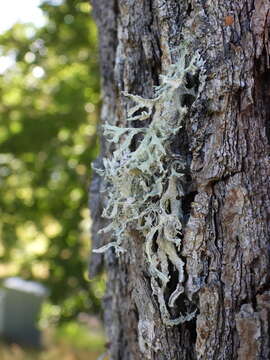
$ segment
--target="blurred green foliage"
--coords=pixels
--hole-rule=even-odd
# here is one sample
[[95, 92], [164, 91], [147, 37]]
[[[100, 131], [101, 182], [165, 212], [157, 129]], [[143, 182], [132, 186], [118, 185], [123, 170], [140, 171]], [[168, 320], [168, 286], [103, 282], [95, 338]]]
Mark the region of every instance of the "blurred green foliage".
[[46, 26], [36, 29], [32, 24], [17, 24], [0, 36], [0, 56], [6, 56], [15, 58], [15, 64], [0, 76], [0, 239], [0, 254], [1, 260], [0, 277], [12, 274], [40, 281], [49, 287], [51, 293], [50, 298], [53, 303], [60, 306], [59, 320], [71, 319], [80, 311], [97, 311], [99, 307], [99, 297], [102, 292], [102, 282], [90, 283], [87, 279], [87, 266], [89, 251], [89, 234], [90, 220], [87, 203], [90, 171], [90, 163], [96, 156], [98, 148], [96, 130], [100, 95], [97, 56], [97, 29], [90, 14], [91, 10], [88, 0], [66, 0], [54, 2], [46, 0], [41, 6], [48, 19]]
[[67, 344], [71, 345], [75, 348], [82, 349], [86, 349], [94, 351], [100, 351], [104, 350], [104, 337], [103, 333], [97, 330], [90, 332], [88, 328], [84, 325], [80, 324], [76, 322], [71, 321], [65, 324], [58, 327], [55, 332], [54, 337], [56, 341], [60, 342], [64, 342]]

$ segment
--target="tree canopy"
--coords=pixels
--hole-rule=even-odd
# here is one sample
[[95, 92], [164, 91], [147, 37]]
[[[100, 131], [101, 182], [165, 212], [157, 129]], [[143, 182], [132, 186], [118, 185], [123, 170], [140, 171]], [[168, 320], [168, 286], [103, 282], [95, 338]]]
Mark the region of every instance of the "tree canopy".
[[90, 220], [87, 203], [87, 196], [90, 173], [90, 162], [96, 157], [98, 146], [96, 132], [99, 103], [99, 78], [97, 56], [97, 36], [95, 24], [90, 14], [91, 9], [88, 1], [78, 0], [64, 0], [60, 2], [44, 1], [41, 6], [47, 18], [47, 24], [41, 28], [36, 28], [31, 24], [17, 24], [0, 36], [1, 56], [15, 59], [14, 65], [0, 75], [0, 92], [2, 100], [0, 106], [0, 234], [1, 238], [0, 253], [2, 262], [0, 276], [19, 275], [27, 279], [36, 279], [48, 285], [53, 303], [61, 305], [61, 320], [73, 317], [77, 312], [86, 309], [95, 310], [99, 307], [98, 296], [101, 286], [98, 282], [93, 286], [87, 281], [87, 259], [89, 251], [89, 232]]

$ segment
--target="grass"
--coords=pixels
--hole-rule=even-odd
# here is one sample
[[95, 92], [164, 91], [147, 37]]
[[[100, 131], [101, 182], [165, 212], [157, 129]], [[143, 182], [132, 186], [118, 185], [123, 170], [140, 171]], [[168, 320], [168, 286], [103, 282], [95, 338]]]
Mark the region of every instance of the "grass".
[[60, 345], [57, 345], [48, 349], [44, 349], [43, 351], [32, 351], [24, 349], [16, 344], [12, 344], [11, 346], [1, 345], [0, 354], [1, 360], [63, 360], [97, 360], [101, 354], [100, 352], [80, 349], [76, 349], [72, 347]]
[[49, 328], [44, 331], [44, 347], [39, 350], [27, 349], [22, 347], [17, 344], [12, 344], [0, 343], [0, 359], [3, 360], [97, 360], [101, 354], [105, 352], [105, 338], [101, 330], [97, 329], [90, 331], [89, 328], [76, 322], [71, 322], [56, 328]]

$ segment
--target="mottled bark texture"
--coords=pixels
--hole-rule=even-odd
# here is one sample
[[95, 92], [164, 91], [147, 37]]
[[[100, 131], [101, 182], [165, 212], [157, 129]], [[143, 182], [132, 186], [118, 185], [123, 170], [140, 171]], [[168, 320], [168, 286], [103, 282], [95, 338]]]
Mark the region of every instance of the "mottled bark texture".
[[[185, 261], [185, 295], [181, 299], [196, 304], [198, 311], [195, 320], [175, 327], [167, 327], [162, 323], [156, 299], [151, 292], [147, 262], [144, 253], [144, 240], [139, 233], [131, 230], [126, 254], [117, 259], [112, 249], [104, 255], [96, 254], [92, 256], [91, 275], [99, 269], [103, 258], [108, 276], [108, 286], [104, 301], [105, 323], [109, 340], [109, 358], [115, 360], [156, 359], [216, 359], [270, 359], [270, 280], [269, 247], [270, 221], [269, 149], [270, 131], [270, 1], [263, 0], [93, 0], [93, 7], [100, 34], [100, 46], [103, 92], [103, 104], [101, 121], [125, 126], [128, 99], [120, 95], [123, 91], [151, 98], [153, 85], [159, 85], [159, 76], [175, 59], [171, 51], [184, 40], [193, 51], [198, 50], [205, 61], [204, 85], [200, 76], [197, 84], [201, 90], [186, 119], [185, 127], [179, 134], [179, 152], [189, 160], [188, 174], [190, 181], [183, 207], [187, 218], [180, 257]], [[111, 240], [107, 237], [97, 235], [97, 230], [104, 225], [100, 215], [107, 194], [99, 196], [98, 189], [102, 187], [102, 180], [95, 174], [91, 195], [92, 201], [91, 205], [94, 223], [93, 248], [98, 247]], [[114, 150], [102, 140], [102, 157]], [[171, 285], [176, 287], [178, 281], [176, 276]]]

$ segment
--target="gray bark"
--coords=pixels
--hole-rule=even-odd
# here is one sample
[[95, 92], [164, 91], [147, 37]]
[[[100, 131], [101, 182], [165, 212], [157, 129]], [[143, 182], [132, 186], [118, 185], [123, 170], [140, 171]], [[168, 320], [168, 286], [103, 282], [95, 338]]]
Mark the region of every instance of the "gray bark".
[[[196, 359], [270, 359], [269, 333], [270, 323], [270, 266], [269, 262], [270, 206], [269, 164], [270, 114], [270, 2], [266, 0], [166, 0], [92, 0], [100, 37], [100, 54], [102, 75], [103, 103], [101, 121], [126, 126], [126, 112], [128, 100], [121, 95], [122, 90], [145, 97], [152, 97], [153, 86], [159, 84], [159, 76], [175, 59], [172, 50], [184, 41], [188, 43], [193, 52], [198, 50], [205, 62], [205, 81], [196, 100], [191, 106], [185, 125], [174, 145], [187, 160], [187, 175], [189, 182], [183, 203], [186, 220], [180, 257], [185, 261], [185, 292], [181, 299], [182, 303], [194, 303], [199, 311], [192, 321], [173, 327], [166, 326], [162, 322], [157, 301], [151, 290], [148, 267], [144, 252], [144, 238], [136, 231], [130, 231], [129, 241], [125, 245], [128, 251], [118, 259], [110, 249], [105, 255], [93, 254], [90, 272], [92, 276], [99, 270], [103, 260], [108, 274], [108, 285], [104, 302], [105, 324], [109, 341], [108, 348], [110, 359], [120, 360], [151, 359], [159, 360]], [[101, 214], [107, 194], [97, 192], [103, 186], [101, 177], [95, 175], [90, 195], [92, 214], [94, 222], [93, 249], [111, 241], [108, 237], [97, 235], [97, 230], [105, 225]], [[101, 157], [108, 156], [113, 149], [102, 139]], [[173, 277], [172, 287], [177, 287], [177, 277]]]

